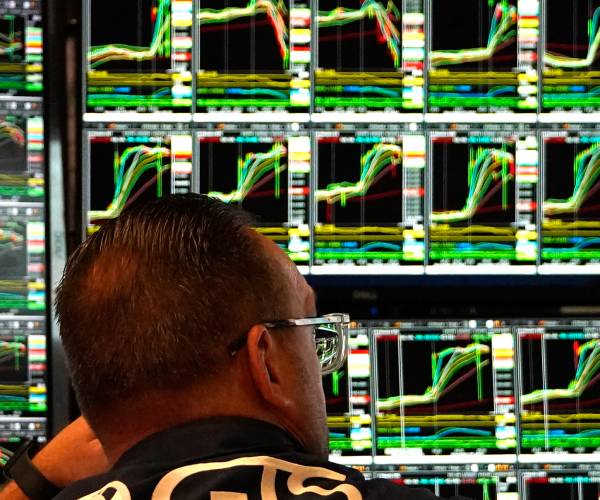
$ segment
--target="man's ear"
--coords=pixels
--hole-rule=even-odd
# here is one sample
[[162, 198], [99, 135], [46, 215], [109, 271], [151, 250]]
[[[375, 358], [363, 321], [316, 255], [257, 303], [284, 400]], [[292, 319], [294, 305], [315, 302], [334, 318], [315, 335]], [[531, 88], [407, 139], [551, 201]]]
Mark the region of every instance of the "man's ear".
[[274, 340], [270, 331], [263, 325], [255, 325], [248, 331], [247, 340], [248, 361], [251, 376], [257, 391], [266, 403], [277, 408], [290, 407], [292, 402], [284, 389], [285, 366], [286, 361], [282, 355], [281, 349]]

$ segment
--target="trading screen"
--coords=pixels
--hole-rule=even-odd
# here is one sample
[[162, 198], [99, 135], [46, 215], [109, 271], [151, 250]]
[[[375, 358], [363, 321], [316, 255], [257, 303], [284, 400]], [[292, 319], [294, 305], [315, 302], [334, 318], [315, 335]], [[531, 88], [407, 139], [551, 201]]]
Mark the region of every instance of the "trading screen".
[[47, 405], [46, 394], [46, 265], [45, 222], [46, 218], [44, 174], [45, 164], [43, 113], [42, 2], [33, 1], [0, 1], [0, 464], [5, 463], [11, 451], [16, 449], [22, 436], [44, 441], [46, 437]]
[[[350, 330], [350, 349], [347, 366], [324, 379], [330, 438], [330, 457], [334, 461], [355, 466], [371, 477], [390, 479], [400, 484], [427, 488], [441, 496], [463, 495], [480, 500], [507, 500], [552, 498], [597, 499], [600, 483], [600, 413], [596, 383], [599, 376], [600, 322], [595, 320], [561, 319], [482, 320], [455, 319], [451, 320], [379, 320], [357, 321]], [[565, 496], [552, 496], [555, 491], [564, 491]]]
[[[275, 242], [306, 273], [318, 275], [420, 275], [600, 274], [600, 167], [599, 86], [600, 4], [598, 0], [245, 0], [135, 0], [124, 5], [113, 0], [82, 0], [83, 232], [88, 234], [132, 204], [174, 193], [200, 192], [248, 210], [255, 218], [257, 230]], [[600, 362], [600, 324], [581, 320], [450, 320], [357, 322], [350, 333], [347, 365], [323, 379], [332, 460], [357, 467], [367, 476], [428, 489], [440, 496], [464, 495], [479, 500], [567, 498], [571, 500], [598, 499], [600, 480], [600, 405], [596, 387]], [[3, 18], [0, 10], [0, 56], [14, 62], [26, 60], [28, 86], [16, 77], [9, 92], [16, 104], [0, 106], [0, 198], [14, 204], [0, 215], [0, 268], [8, 271], [0, 279], [0, 305], [12, 315], [31, 316], [44, 309], [43, 199], [44, 193], [41, 105], [29, 96], [41, 67], [34, 36], [40, 23], [34, 12]], [[29, 387], [29, 401], [42, 401], [42, 387], [34, 370], [25, 378], [21, 362], [36, 349], [24, 347], [18, 332], [4, 335], [12, 350], [6, 361], [7, 377]], [[25, 50], [17, 44], [28, 33]]]

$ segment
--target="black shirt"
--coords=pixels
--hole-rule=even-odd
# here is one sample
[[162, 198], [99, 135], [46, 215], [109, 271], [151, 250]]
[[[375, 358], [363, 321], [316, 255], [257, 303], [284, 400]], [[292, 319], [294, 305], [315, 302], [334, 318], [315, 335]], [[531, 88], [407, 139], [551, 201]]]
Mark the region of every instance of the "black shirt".
[[365, 480], [361, 473], [351, 468], [321, 460], [304, 452], [299, 444], [283, 430], [265, 422], [250, 419], [221, 417], [202, 420], [171, 428], [148, 437], [126, 452], [108, 472], [74, 483], [61, 492], [56, 499], [77, 499], [97, 492], [96, 499], [145, 499], [268, 500], [351, 500], [370, 499], [433, 500], [438, 498], [428, 490], [408, 488], [383, 479]]

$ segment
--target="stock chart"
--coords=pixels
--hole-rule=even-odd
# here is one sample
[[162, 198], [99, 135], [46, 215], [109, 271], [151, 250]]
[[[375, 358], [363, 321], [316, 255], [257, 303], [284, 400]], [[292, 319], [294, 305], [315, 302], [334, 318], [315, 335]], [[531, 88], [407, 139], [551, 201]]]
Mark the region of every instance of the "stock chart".
[[[118, 112], [192, 112], [192, 2], [185, 0], [162, 0], [122, 2], [115, 0], [88, 0], [86, 4], [87, 36], [86, 62], [87, 66], [85, 106], [89, 112], [100, 113], [109, 111]], [[117, 12], [120, 23], [113, 22]]]
[[600, 147], [600, 134], [594, 131], [574, 133], [559, 131], [548, 131], [543, 134], [544, 148], [544, 191], [542, 237], [542, 262], [557, 268], [568, 264], [571, 269], [575, 266], [600, 264], [600, 201], [598, 193], [598, 183]]
[[425, 137], [398, 126], [381, 127], [336, 129], [325, 130], [316, 132], [317, 152], [315, 202], [315, 266], [325, 266], [330, 269], [344, 265], [367, 266], [393, 264], [424, 265], [423, 194], [425, 155]]
[[191, 179], [192, 173], [191, 163], [192, 147], [192, 137], [187, 133], [162, 132], [161, 129], [140, 131], [129, 129], [121, 131], [88, 131], [86, 147], [89, 153], [88, 178], [85, 188], [88, 193], [87, 224], [89, 230], [93, 230], [94, 226], [105, 220], [117, 217], [123, 209], [132, 204], [155, 197], [161, 197], [168, 194], [184, 193], [192, 191]]
[[202, 1], [196, 16], [199, 43], [197, 79], [197, 112], [226, 111], [310, 111], [310, 79], [309, 75], [311, 30], [310, 11], [307, 4], [293, 0], [226, 0], [226, 1]]
[[275, 126], [265, 129], [249, 127], [245, 129], [209, 129], [196, 132], [199, 151], [199, 184], [200, 192], [246, 209], [256, 217], [258, 231], [273, 240], [299, 265], [308, 264], [310, 254], [308, 220], [308, 211], [310, 160], [310, 137], [306, 131], [294, 131], [282, 125], [279, 129]]
[[480, 454], [492, 454], [515, 453], [516, 437], [514, 398], [510, 377], [513, 367], [513, 344], [510, 329], [498, 330], [424, 326], [417, 325], [409, 329], [373, 329], [377, 376], [375, 400], [376, 416], [376, 439], [377, 453], [408, 464], [428, 455], [436, 456], [476, 450]]
[[337, 111], [406, 111], [423, 110], [423, 84], [422, 77], [424, 53], [424, 27], [423, 6], [421, 0], [318, 0], [315, 25], [317, 36], [315, 82], [315, 108], [316, 112]]
[[[458, 4], [441, 0], [431, 0], [431, 30], [430, 49], [428, 53], [429, 71], [428, 102], [430, 112], [470, 109], [485, 112], [493, 110], [524, 111], [535, 112], [537, 108], [537, 81], [536, 62], [538, 11], [537, 1], [495, 0], [472, 0]], [[460, 30], [456, 30], [457, 25], [461, 26]]]
[[574, 325], [546, 326], [544, 330], [523, 330], [519, 336], [520, 347], [521, 393], [521, 446], [523, 453], [566, 452], [582, 454], [596, 453], [600, 449], [600, 410], [598, 406], [598, 390], [596, 386], [598, 367], [597, 357], [600, 352], [600, 328]]
[[560, 0], [545, 0], [545, 30], [543, 58], [542, 111], [565, 111], [574, 110], [588, 112], [600, 109], [600, 97], [596, 94], [600, 83], [600, 64], [597, 60], [600, 35], [598, 23], [600, 22], [600, 1], [588, 0], [573, 2], [564, 2]]
[[430, 214], [430, 232], [429, 263], [438, 266], [457, 264], [472, 265], [494, 263], [508, 266], [522, 264], [535, 265], [537, 258], [536, 203], [537, 167], [537, 142], [535, 133], [524, 131], [522, 135], [513, 135], [500, 131], [488, 131], [481, 133], [475, 130], [468, 134], [457, 132], [433, 132], [431, 136], [432, 186], [432, 206]]

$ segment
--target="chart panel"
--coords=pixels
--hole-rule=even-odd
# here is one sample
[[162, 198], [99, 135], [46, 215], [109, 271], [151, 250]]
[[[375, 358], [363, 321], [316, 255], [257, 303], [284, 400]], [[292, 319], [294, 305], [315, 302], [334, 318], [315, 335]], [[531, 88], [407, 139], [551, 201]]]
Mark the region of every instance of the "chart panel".
[[600, 420], [599, 391], [597, 385], [600, 349], [600, 323], [593, 321], [569, 321], [559, 322], [545, 321], [542, 326], [520, 329], [519, 334], [520, 403], [521, 453], [535, 456], [527, 460], [560, 462], [562, 454], [579, 454], [579, 461], [596, 460], [600, 457]]
[[0, 314], [0, 465], [4, 465], [8, 458], [9, 452], [14, 452], [22, 438], [36, 439], [41, 442], [46, 441], [47, 412], [48, 410], [46, 385], [45, 381], [47, 372], [45, 325], [44, 318], [35, 316], [27, 317], [17, 317]]
[[600, 2], [596, 0], [581, 0], [574, 2], [565, 2], [561, 0], [544, 0], [544, 42], [543, 57], [542, 112], [592, 112], [600, 110], [600, 97], [597, 91], [600, 84], [600, 63], [597, 59], [600, 40], [599, 24], [600, 20]]
[[568, 130], [562, 127], [542, 132], [544, 176], [543, 189], [543, 216], [541, 232], [542, 256], [541, 272], [559, 272], [563, 273], [584, 272], [600, 267], [600, 195], [598, 191], [600, 187], [600, 129], [594, 128], [586, 129], [573, 124]]
[[44, 209], [42, 203], [14, 206], [10, 206], [0, 203], [0, 313], [29, 314], [44, 314], [45, 306], [45, 238]]
[[346, 112], [359, 113], [373, 111], [398, 112], [423, 112], [423, 65], [425, 50], [423, 0], [318, 0], [315, 25], [317, 45], [315, 49], [315, 112]]
[[167, 113], [180, 112], [192, 113], [192, 0], [135, 0], [124, 2], [117, 0], [86, 0], [84, 15], [86, 21], [84, 25], [84, 52], [86, 73], [84, 79], [86, 85], [84, 109], [88, 111], [87, 119], [106, 119], [93, 115], [119, 112], [121, 120], [130, 118], [132, 113], [162, 112]]
[[197, 46], [197, 89], [196, 112], [201, 113], [226, 112], [308, 112], [311, 104], [310, 73], [311, 12], [306, 1], [299, 0], [201, 0], [196, 14]]
[[508, 462], [515, 460], [517, 442], [515, 418], [514, 349], [511, 329], [500, 324], [472, 325], [466, 322], [404, 323], [397, 328], [373, 328], [373, 340], [377, 379], [374, 398], [376, 411], [376, 463], [438, 463], [445, 454], [447, 462], [453, 463], [466, 454], [469, 463], [483, 459], [491, 462], [503, 454]]
[[474, 125], [447, 129], [443, 127], [431, 131], [429, 157], [431, 168], [431, 179], [428, 272], [480, 272], [488, 266], [492, 269], [513, 272], [534, 273], [537, 260], [537, 223], [536, 218], [537, 200], [538, 164], [537, 138], [535, 130], [515, 125], [487, 125], [481, 128]]
[[157, 125], [144, 128], [129, 128], [125, 126], [100, 127], [86, 131], [84, 139], [84, 205], [86, 216], [86, 227], [88, 232], [93, 231], [103, 221], [117, 217], [123, 209], [132, 204], [169, 194], [187, 193], [192, 191], [192, 134], [185, 128], [173, 128]]
[[445, 0], [430, 0], [429, 19], [430, 34], [428, 57], [428, 112], [435, 112], [473, 110], [485, 113], [501, 111], [536, 113], [537, 109], [537, 72], [536, 68], [539, 25], [539, 0], [469, 0], [458, 3]]
[[0, 99], [13, 99], [27, 96], [40, 98], [43, 91], [43, 67], [42, 2], [37, 0], [1, 0], [0, 5]]
[[333, 272], [369, 272], [422, 273], [424, 261], [424, 207], [425, 135], [418, 128], [399, 125], [358, 125], [344, 124], [321, 128], [314, 131], [316, 148], [314, 188], [314, 246], [313, 273]]
[[371, 383], [370, 341], [367, 328], [355, 328], [350, 331], [348, 360], [344, 368], [327, 376], [323, 380], [328, 419], [330, 451], [332, 460], [340, 462], [353, 463], [361, 459], [370, 461], [372, 452]]
[[40, 202], [44, 201], [44, 151], [43, 120], [39, 111], [23, 111], [15, 113], [3, 113], [0, 109], [0, 203]]
[[237, 204], [254, 215], [257, 223], [257, 231], [274, 241], [299, 265], [308, 265], [310, 256], [308, 216], [310, 161], [310, 136], [308, 130], [296, 124], [262, 124], [244, 125], [224, 124], [204, 127], [196, 132], [196, 143], [198, 150], [200, 192], [229, 203]]

